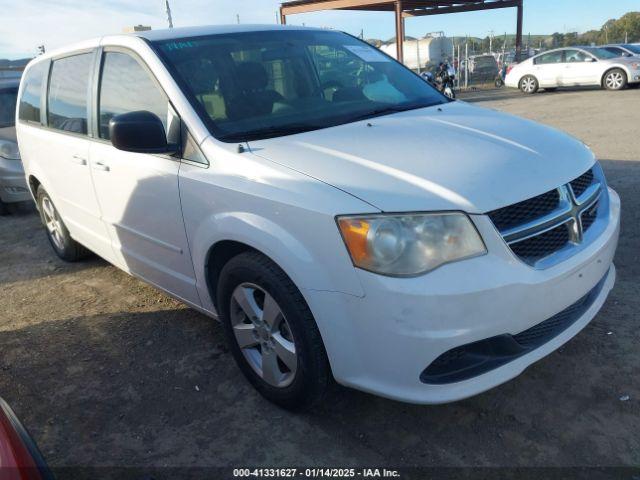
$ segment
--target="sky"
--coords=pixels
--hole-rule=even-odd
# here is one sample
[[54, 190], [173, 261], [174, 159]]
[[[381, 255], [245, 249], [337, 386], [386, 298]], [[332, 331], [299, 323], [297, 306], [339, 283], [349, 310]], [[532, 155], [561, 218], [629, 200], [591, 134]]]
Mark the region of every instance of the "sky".
[[[18, 58], [35, 56], [38, 45], [44, 45], [48, 50], [81, 40], [112, 33], [121, 33], [124, 27], [140, 24], [148, 25], [155, 29], [167, 27], [164, 0], [0, 0], [0, 58]], [[583, 31], [600, 28], [608, 19], [617, 18], [629, 11], [640, 11], [640, 2], [636, 0], [524, 0], [524, 32], [534, 34], [550, 34], [554, 32]], [[174, 26], [183, 26], [236, 23], [239, 14], [241, 23], [275, 23], [280, 2], [276, 0], [170, 0]], [[412, 36], [422, 36], [429, 32], [444, 31], [447, 36], [472, 36], [485, 37], [492, 31], [497, 35], [515, 32], [516, 9], [507, 9], [406, 19], [406, 34]], [[287, 23], [332, 28], [359, 35], [362, 30], [366, 38], [379, 38], [385, 40], [395, 35], [393, 15], [389, 13], [333, 11], [290, 16]]]

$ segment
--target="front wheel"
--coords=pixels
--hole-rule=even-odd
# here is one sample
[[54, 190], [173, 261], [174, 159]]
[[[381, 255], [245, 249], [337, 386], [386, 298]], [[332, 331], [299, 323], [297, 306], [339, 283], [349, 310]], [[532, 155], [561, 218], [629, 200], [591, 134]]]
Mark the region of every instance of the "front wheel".
[[89, 255], [89, 251], [73, 239], [70, 234], [60, 215], [47, 192], [40, 186], [38, 188], [36, 196], [42, 222], [45, 226], [48, 239], [51, 245], [58, 257], [67, 262], [75, 262], [81, 260]]
[[258, 252], [245, 252], [231, 259], [221, 270], [217, 291], [217, 303], [219, 312], [232, 353], [240, 369], [251, 384], [267, 399], [284, 408], [292, 410], [305, 410], [320, 403], [331, 381], [331, 373], [321, 336], [312, 314], [300, 292], [290, 279], [274, 262]]
[[623, 90], [626, 86], [628, 81], [626, 73], [620, 69], [613, 69], [605, 74], [603, 82], [604, 87], [608, 90], [615, 91]]
[[531, 75], [527, 75], [521, 80], [520, 84], [520, 88], [523, 93], [528, 94], [535, 94], [539, 89], [539, 84], [536, 78]]

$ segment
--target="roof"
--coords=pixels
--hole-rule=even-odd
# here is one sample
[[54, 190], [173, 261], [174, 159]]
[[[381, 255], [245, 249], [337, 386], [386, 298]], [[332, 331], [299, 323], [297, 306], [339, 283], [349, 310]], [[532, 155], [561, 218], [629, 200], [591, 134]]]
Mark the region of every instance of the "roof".
[[160, 41], [183, 38], [222, 34], [241, 33], [263, 31], [286, 30], [320, 30], [315, 28], [280, 25], [248, 25], [217, 25], [190, 27], [182, 27], [178, 28], [133, 32], [125, 35], [137, 36], [152, 41]]
[[[404, 16], [414, 16], [431, 15], [503, 8], [519, 6], [521, 0], [404, 0], [402, 5]], [[396, 0], [291, 0], [282, 2], [282, 10], [284, 15], [322, 10], [357, 10], [380, 11], [394, 11], [396, 7]]]

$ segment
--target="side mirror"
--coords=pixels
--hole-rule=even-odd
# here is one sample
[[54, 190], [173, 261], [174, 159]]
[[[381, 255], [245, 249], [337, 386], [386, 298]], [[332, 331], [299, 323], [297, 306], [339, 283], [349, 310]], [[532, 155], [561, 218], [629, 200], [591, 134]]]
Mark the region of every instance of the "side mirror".
[[166, 139], [166, 134], [163, 123], [158, 116], [148, 111], [135, 111], [114, 116], [109, 123], [109, 132], [112, 145], [117, 149], [130, 152], [155, 154], [164, 153], [173, 153], [177, 150], [177, 146], [169, 145]]

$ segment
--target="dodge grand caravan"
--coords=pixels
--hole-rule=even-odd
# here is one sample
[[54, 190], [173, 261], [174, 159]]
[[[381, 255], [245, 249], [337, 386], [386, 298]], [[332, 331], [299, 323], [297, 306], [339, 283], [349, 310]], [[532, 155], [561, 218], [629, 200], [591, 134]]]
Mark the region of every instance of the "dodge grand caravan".
[[63, 259], [76, 262], [90, 251], [223, 323], [234, 358], [245, 376], [267, 398], [287, 408], [305, 408], [319, 401], [331, 381], [402, 401], [431, 404], [466, 398], [507, 381], [575, 336], [598, 313], [615, 281], [612, 259], [618, 242], [620, 207], [618, 195], [608, 187], [601, 167], [585, 144], [557, 131], [526, 120], [446, 99], [419, 77], [373, 47], [341, 32], [291, 27], [235, 26], [179, 29], [103, 37], [41, 56], [29, 64], [20, 86], [17, 134], [28, 181], [54, 251]]

